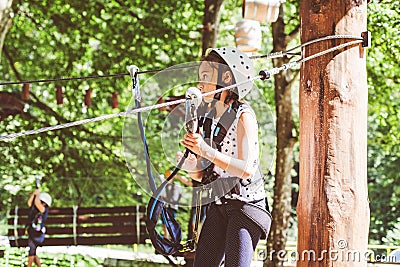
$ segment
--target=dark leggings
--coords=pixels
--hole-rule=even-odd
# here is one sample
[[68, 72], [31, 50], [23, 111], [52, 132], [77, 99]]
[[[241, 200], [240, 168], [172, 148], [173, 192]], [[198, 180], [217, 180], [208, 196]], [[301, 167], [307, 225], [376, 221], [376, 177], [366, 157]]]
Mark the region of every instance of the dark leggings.
[[29, 254], [27, 255], [32, 256], [36, 256], [36, 251], [37, 247], [41, 245], [43, 243], [45, 236], [44, 234], [39, 235], [41, 236], [33, 237], [30, 235], [28, 240]]
[[216, 267], [220, 265], [225, 255], [225, 261], [224, 266], [229, 267], [250, 267], [255, 249], [262, 233], [261, 228], [247, 217], [243, 213], [228, 202], [228, 204], [217, 205], [213, 203], [207, 212], [206, 218], [200, 234], [199, 242], [196, 251], [194, 267]]

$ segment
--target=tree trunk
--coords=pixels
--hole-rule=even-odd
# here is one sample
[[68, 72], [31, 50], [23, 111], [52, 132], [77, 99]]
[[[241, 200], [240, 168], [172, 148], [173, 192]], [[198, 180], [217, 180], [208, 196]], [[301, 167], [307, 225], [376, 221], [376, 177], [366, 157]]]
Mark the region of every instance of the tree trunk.
[[[2, 51], [3, 46], [5, 37], [11, 25], [12, 20], [11, 19], [10, 13], [10, 9], [12, 2], [12, 0], [0, 0], [0, 51]], [[0, 63], [1, 61], [1, 52], [0, 54]]]
[[[298, 266], [366, 266], [365, 255], [367, 250], [369, 221], [369, 208], [367, 186], [367, 86], [365, 53], [360, 44], [304, 62], [301, 67], [300, 97], [300, 192], [297, 209], [298, 221]], [[366, 1], [358, 0], [314, 0], [301, 2], [301, 43], [325, 36], [339, 34], [361, 35], [366, 29]], [[303, 49], [303, 54], [306, 57], [350, 40], [331, 40], [313, 44]]]
[[[274, 76], [276, 116], [277, 149], [276, 152], [276, 168], [272, 214], [273, 219], [267, 245], [268, 256], [265, 266], [272, 267], [283, 266], [283, 260], [277, 257], [278, 253], [270, 253], [273, 252], [284, 251], [287, 239], [287, 234], [289, 226], [289, 221], [291, 213], [291, 183], [292, 185], [291, 171], [293, 167], [293, 147], [297, 140], [292, 134], [294, 127], [292, 112], [292, 83], [295, 76], [289, 69]], [[289, 38], [285, 33], [285, 25], [283, 17], [283, 6], [281, 6], [278, 20], [272, 24], [273, 46], [273, 52], [281, 51], [285, 51], [287, 47], [287, 38]], [[279, 67], [290, 61], [286, 57], [273, 60], [274, 67]]]
[[220, 18], [220, 10], [224, 0], [205, 0], [204, 15], [203, 19], [202, 40], [202, 55], [205, 55], [205, 53], [208, 48], [212, 48], [216, 46], [216, 42], [218, 33]]

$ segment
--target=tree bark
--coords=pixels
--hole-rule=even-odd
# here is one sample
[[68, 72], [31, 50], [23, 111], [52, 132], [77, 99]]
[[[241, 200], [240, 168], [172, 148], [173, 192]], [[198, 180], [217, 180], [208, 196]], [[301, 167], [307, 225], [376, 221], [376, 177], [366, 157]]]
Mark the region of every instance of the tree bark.
[[[366, 266], [365, 254], [367, 250], [369, 223], [369, 208], [367, 187], [367, 86], [365, 53], [360, 44], [304, 62], [301, 67], [300, 94], [300, 191], [297, 209], [298, 221], [298, 266]], [[346, 34], [360, 36], [366, 29], [366, 1], [358, 0], [314, 0], [312, 1], [302, 1], [300, 10], [301, 20], [301, 43], [329, 35]], [[331, 40], [313, 44], [303, 49], [303, 56], [308, 56], [351, 40]]]
[[208, 48], [212, 48], [216, 46], [216, 42], [218, 34], [219, 25], [220, 19], [220, 10], [224, 0], [205, 0], [204, 15], [203, 19], [202, 40], [202, 55], [205, 55], [205, 53]]
[[[12, 2], [12, 0], [0, 0], [0, 51], [2, 51], [3, 46], [5, 37], [7, 33], [10, 28], [12, 20], [11, 19], [10, 13], [11, 9], [10, 9]], [[1, 61], [1, 52], [0, 54], [0, 63]]]
[[[291, 171], [293, 167], [293, 148], [297, 140], [292, 134], [294, 129], [292, 110], [292, 83], [295, 78], [291, 70], [287, 70], [274, 76], [276, 116], [277, 149], [276, 152], [276, 168], [272, 214], [273, 219], [267, 245], [268, 256], [265, 266], [272, 267], [283, 266], [284, 261], [278, 257], [276, 252], [285, 250], [289, 225], [289, 221], [291, 213], [291, 186], [292, 182]], [[283, 7], [281, 4], [278, 20], [272, 24], [273, 46], [273, 52], [281, 51], [285, 51], [287, 47], [287, 40], [288, 36], [285, 33], [285, 25], [283, 17]], [[279, 67], [290, 61], [287, 57], [279, 58], [273, 60], [274, 67]]]
[[23, 112], [24, 107], [24, 103], [22, 102], [20, 98], [11, 93], [5, 92], [0, 92], [0, 122], [4, 120], [9, 116], [14, 116]]

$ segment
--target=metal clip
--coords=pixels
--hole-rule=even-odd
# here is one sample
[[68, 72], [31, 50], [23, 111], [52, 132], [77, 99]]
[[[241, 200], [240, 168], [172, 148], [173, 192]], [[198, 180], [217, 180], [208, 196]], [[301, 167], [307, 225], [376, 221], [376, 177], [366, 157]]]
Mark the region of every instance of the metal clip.
[[371, 32], [369, 31], [364, 31], [366, 32], [362, 32], [361, 36], [363, 39], [362, 47], [369, 48], [371, 47]]
[[136, 100], [140, 102], [141, 100], [140, 90], [139, 86], [137, 73], [138, 73], [139, 68], [135, 65], [131, 65], [127, 67], [127, 68], [133, 82], [132, 91], [132, 97], [135, 98], [136, 98]]
[[186, 97], [186, 104], [185, 123], [185, 127], [187, 132], [193, 133], [197, 131], [198, 125], [198, 121], [197, 110], [200, 105], [202, 101], [202, 95], [199, 89], [195, 87], [192, 87], [188, 88], [185, 95]]

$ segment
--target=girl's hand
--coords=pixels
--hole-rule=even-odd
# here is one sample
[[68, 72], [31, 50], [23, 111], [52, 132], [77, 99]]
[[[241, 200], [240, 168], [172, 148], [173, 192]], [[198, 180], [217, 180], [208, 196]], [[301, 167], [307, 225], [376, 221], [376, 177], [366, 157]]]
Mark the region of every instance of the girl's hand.
[[204, 156], [209, 147], [205, 142], [202, 137], [199, 133], [186, 133], [184, 137], [184, 140], [181, 140], [181, 144], [190, 150], [194, 153], [201, 156]]
[[[195, 155], [191, 153], [189, 153], [189, 155], [185, 160], [185, 161], [182, 166], [182, 169], [186, 171], [191, 172], [197, 171], [196, 167], [197, 165], [197, 159]], [[178, 151], [176, 155], [176, 161], [178, 164], [182, 158], [184, 154], [180, 151]]]

